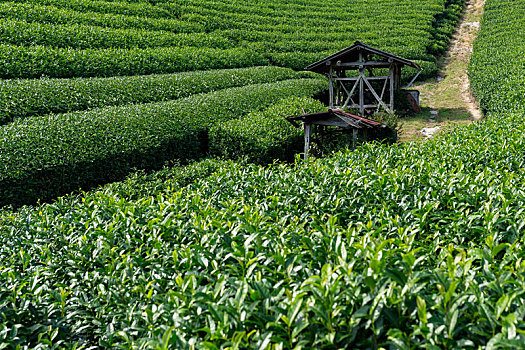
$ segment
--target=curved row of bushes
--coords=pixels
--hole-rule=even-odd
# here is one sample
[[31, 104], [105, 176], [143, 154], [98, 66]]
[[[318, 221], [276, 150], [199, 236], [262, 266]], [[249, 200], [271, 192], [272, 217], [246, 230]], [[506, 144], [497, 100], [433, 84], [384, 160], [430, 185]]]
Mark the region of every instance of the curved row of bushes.
[[[117, 1], [71, 0], [20, 0], [0, 3], [0, 17], [4, 18], [0, 27], [0, 55], [4, 58], [0, 62], [0, 78], [15, 78], [134, 75], [244, 66], [251, 60], [256, 60], [252, 65], [273, 64], [299, 69], [358, 40], [413, 60], [424, 60], [434, 73], [436, 68], [435, 59], [429, 53], [443, 52], [464, 0], [412, 0], [406, 3], [390, 0], [349, 4], [342, 0], [326, 5], [299, 2], [279, 4], [249, 0], [242, 4], [202, 0], [191, 2], [145, 2], [133, 3]], [[215, 49], [236, 48], [237, 63], [214, 57], [225, 55]], [[187, 46], [199, 46], [213, 53], [197, 53]], [[339, 11], [342, 6], [352, 11], [353, 21], [348, 21], [344, 11]], [[195, 32], [188, 32], [193, 25]]]
[[152, 31], [132, 29], [116, 29], [80, 24], [64, 24], [29, 22], [7, 19], [3, 19], [0, 23], [0, 42], [23, 46], [40, 45], [58, 48], [91, 49], [117, 48], [130, 49], [134, 48], [177, 47], [202, 47], [223, 49], [232, 48], [234, 44], [219, 34], [213, 33], [172, 33], [164, 31]]
[[304, 145], [302, 131], [292, 126], [284, 117], [308, 113], [326, 111], [327, 107], [318, 101], [307, 97], [293, 97], [288, 99], [284, 99], [274, 104], [262, 111], [253, 112], [241, 118], [214, 125], [210, 131], [210, 150], [211, 154], [221, 157], [238, 160], [243, 159], [249, 162], [260, 164], [268, 164], [275, 160], [285, 160], [290, 161], [294, 159], [295, 154], [302, 152]]
[[0, 2], [0, 17], [5, 18], [21, 20], [28, 22], [34, 22], [58, 24], [80, 24], [111, 28], [120, 29], [139, 29], [157, 31], [167, 31], [175, 33], [193, 33], [205, 31], [205, 26], [201, 24], [193, 23], [174, 18], [165, 18], [139, 17], [135, 15], [116, 14], [112, 13], [87, 11], [76, 11], [72, 9], [47, 5], [40, 5], [28, 2]]
[[290, 69], [268, 66], [259, 67], [205, 71], [197, 71], [163, 75], [134, 76], [122, 77], [97, 78], [48, 79], [6, 80], [0, 81], [0, 124], [4, 124], [13, 120], [30, 116], [52, 113], [62, 113], [83, 110], [96, 107], [112, 106], [133, 103], [144, 103], [171, 100], [189, 96], [194, 94], [208, 92], [238, 86], [273, 82], [288, 79], [314, 76], [310, 74], [297, 73]]
[[118, 0], [119, 1], [83, 0], [11, 0], [14, 2], [29, 3], [37, 5], [56, 6], [56, 7], [65, 8], [81, 12], [92, 12], [118, 14], [132, 16], [155, 18], [175, 18], [181, 14], [180, 6], [175, 2], [170, 2], [154, 4], [146, 1], [137, 2], [133, 2]]
[[13, 122], [0, 128], [0, 205], [33, 203], [38, 199], [47, 200], [80, 188], [88, 188], [94, 185], [118, 180], [136, 168], [157, 168], [170, 159], [185, 161], [201, 157], [208, 152], [208, 131], [214, 124], [241, 117], [251, 111], [261, 109], [275, 102], [275, 95], [283, 98], [293, 96], [313, 96], [326, 89], [326, 81], [313, 79], [298, 79], [266, 84], [250, 85], [197, 95], [174, 101], [95, 109], [89, 111], [29, 118]]
[[260, 65], [267, 65], [268, 61], [260, 54], [247, 49], [237, 48], [225, 50], [219, 49], [184, 47], [175, 47], [140, 49], [89, 49], [81, 50], [66, 48], [56, 48], [45, 46], [33, 46], [27, 47], [5, 44], [0, 44], [0, 78], [38, 78], [43, 76], [60, 78], [79, 77], [96, 77], [130, 75], [160, 74], [199, 70], [248, 67]]

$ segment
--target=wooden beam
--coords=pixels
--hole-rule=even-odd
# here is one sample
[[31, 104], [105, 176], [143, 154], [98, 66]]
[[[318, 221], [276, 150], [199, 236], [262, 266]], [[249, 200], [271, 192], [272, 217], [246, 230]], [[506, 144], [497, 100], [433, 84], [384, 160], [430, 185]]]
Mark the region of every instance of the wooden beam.
[[[363, 78], [362, 80], [364, 70], [363, 66], [359, 66], [359, 72], [360, 76], [359, 85], [359, 109], [362, 116], [364, 113], [364, 91]], [[363, 55], [361, 51], [359, 51], [359, 62], [362, 63], [363, 61]]]
[[380, 95], [381, 100], [383, 99], [385, 91], [386, 91], [386, 89], [388, 82], [388, 76], [387, 79], [386, 78], [382, 89], [381, 96]]
[[[337, 78], [337, 77], [332, 80], [337, 81], [355, 81], [359, 79], [359, 77], [338, 78]], [[390, 76], [375, 76], [371, 77], [366, 77], [370, 80], [385, 80], [390, 78]]]
[[[362, 107], [367, 108], [376, 108], [379, 107], [375, 104], [366, 104]], [[354, 105], [349, 105], [346, 107], [353, 108], [357, 108], [358, 110], [359, 106], [358, 104], [352, 104]], [[387, 104], [384, 105], [388, 106]]]
[[345, 122], [345, 123], [353, 128], [357, 128], [358, 129], [369, 126], [358, 120], [356, 120], [350, 117], [343, 115], [338, 115], [338, 119], [339, 118]]
[[360, 79], [359, 82], [359, 107], [360, 105], [359, 109], [361, 114], [364, 114], [364, 88], [363, 79]]
[[357, 86], [359, 82], [360, 78], [358, 78], [354, 84], [350, 92], [349, 94], [348, 92], [348, 97], [344, 104], [343, 103], [343, 108], [347, 106], [350, 101], [355, 105], [355, 103], [352, 98], [354, 92], [357, 87]]
[[364, 62], [349, 62], [345, 63], [337, 62], [336, 65], [338, 67], [358, 67], [362, 66], [367, 67], [380, 67], [387, 68], [391, 65], [387, 62], [373, 61], [366, 61]]
[[345, 87], [343, 82], [339, 80], [335, 80], [338, 82], [339, 82], [339, 83], [342, 88], [346, 93], [347, 94], [349, 94], [349, 92], [347, 88]]
[[370, 90], [374, 97], [378, 102], [378, 106], [383, 105], [383, 107], [386, 109], [384, 110], [390, 111], [390, 110], [387, 106], [377, 94], [373, 87], [372, 86], [368, 81], [364, 75], [362, 75], [362, 79], [366, 84]]
[[349, 126], [348, 123], [347, 123], [342, 120], [338, 118], [338, 120], [331, 119], [329, 120], [319, 120], [312, 123], [312, 125], [327, 126], [342, 127], [344, 128]]

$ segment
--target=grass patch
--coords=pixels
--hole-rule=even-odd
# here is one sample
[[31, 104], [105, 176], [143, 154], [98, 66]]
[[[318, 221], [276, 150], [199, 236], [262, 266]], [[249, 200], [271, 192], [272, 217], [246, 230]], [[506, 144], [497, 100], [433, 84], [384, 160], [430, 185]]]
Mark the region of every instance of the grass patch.
[[437, 109], [438, 115], [433, 118], [431, 113], [434, 109], [427, 107], [422, 108], [422, 112], [412, 117], [403, 118], [401, 122], [402, 124], [401, 130], [399, 138], [400, 142], [420, 141], [427, 138], [421, 133], [421, 129], [439, 127], [439, 130], [433, 135], [436, 135], [457, 126], [469, 125], [473, 120], [471, 114], [464, 108], [443, 108]]

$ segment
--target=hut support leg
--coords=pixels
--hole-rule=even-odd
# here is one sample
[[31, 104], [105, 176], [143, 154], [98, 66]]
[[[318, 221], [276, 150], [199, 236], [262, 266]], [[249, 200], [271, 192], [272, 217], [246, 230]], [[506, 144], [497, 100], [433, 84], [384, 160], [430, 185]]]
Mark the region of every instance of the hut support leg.
[[[359, 104], [360, 114], [364, 116], [364, 87], [363, 83], [364, 71], [364, 66], [360, 64], [359, 69], [360, 78], [359, 82], [360, 86], [359, 87]], [[363, 61], [364, 61], [362, 52], [359, 52], [359, 63], [363, 63]]]
[[353, 132], [353, 148], [355, 148], [357, 144], [358, 136], [358, 129], [355, 129], [354, 127]]
[[394, 68], [392, 65], [389, 70], [390, 72], [390, 106], [389, 106], [391, 110], [394, 110], [394, 91], [395, 87], [394, 84]]
[[360, 69], [359, 72], [360, 72], [359, 87], [359, 106], [360, 114], [363, 115], [364, 113], [364, 91], [363, 76], [362, 69]]
[[334, 108], [334, 92], [333, 75], [333, 71], [332, 67], [330, 67], [329, 74], [329, 106], [330, 108]]
[[307, 160], [310, 147], [310, 140], [312, 132], [312, 125], [308, 123], [304, 123], [304, 139], [305, 143], [304, 148], [304, 160]]

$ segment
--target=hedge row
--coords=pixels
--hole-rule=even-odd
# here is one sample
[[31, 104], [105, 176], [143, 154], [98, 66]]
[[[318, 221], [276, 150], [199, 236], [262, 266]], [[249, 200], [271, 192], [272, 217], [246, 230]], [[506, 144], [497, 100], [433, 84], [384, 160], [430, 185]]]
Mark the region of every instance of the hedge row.
[[293, 160], [295, 154], [302, 152], [303, 142], [302, 130], [295, 128], [283, 117], [302, 114], [303, 112], [310, 113], [325, 111], [326, 107], [318, 101], [307, 97], [293, 97], [289, 99], [284, 99], [262, 111], [253, 112], [244, 117], [226, 122], [214, 125], [210, 131], [210, 150], [212, 154], [229, 159], [244, 159], [250, 162], [261, 164], [267, 164], [275, 160]]
[[124, 1], [112, 1], [90, 0], [13, 0], [13, 2], [24, 3], [28, 3], [38, 5], [55, 6], [59, 8], [65, 8], [81, 12], [96, 12], [106, 14], [117, 14], [129, 16], [133, 16], [155, 18], [177, 18], [181, 13], [181, 9], [176, 3], [170, 2], [163, 4], [154, 5], [148, 2], [138, 2], [132, 3]]
[[42, 76], [62, 78], [81, 77], [135, 75], [171, 73], [196, 70], [249, 67], [260, 65], [267, 65], [268, 61], [260, 54], [247, 49], [238, 48], [225, 50], [217, 49], [188, 47], [180, 48], [176, 47], [141, 49], [102, 49], [98, 50], [90, 49], [82, 50], [41, 46], [24, 47], [6, 44], [0, 44], [0, 78], [37, 78]]
[[79, 24], [65, 24], [29, 22], [7, 19], [1, 19], [0, 24], [0, 42], [24, 46], [37, 45], [49, 46], [59, 48], [91, 49], [110, 48], [147, 48], [175, 46], [180, 47], [188, 46], [214, 48], [231, 48], [234, 44], [220, 35], [212, 33], [172, 33], [164, 31], [152, 31], [132, 29], [122, 29], [104, 28], [95, 26]]
[[36, 22], [56, 24], [81, 24], [120, 29], [138, 29], [158, 31], [167, 31], [175, 33], [189, 33], [202, 32], [205, 30], [205, 26], [201, 24], [188, 22], [173, 18], [155, 18], [131, 16], [118, 14], [78, 11], [66, 8], [58, 8], [54, 6], [40, 5], [29, 3], [0, 2], [0, 17], [21, 20], [28, 22]]
[[173, 190], [181, 189], [195, 182], [208, 177], [215, 173], [235, 164], [232, 160], [227, 160], [212, 158], [205, 158], [204, 160], [192, 161], [188, 164], [182, 164], [176, 161], [170, 162], [160, 170], [151, 171], [139, 170], [128, 175], [124, 180], [110, 183], [88, 192], [93, 193], [100, 191], [107, 193], [111, 193], [113, 196], [130, 200], [139, 200], [145, 197], [152, 196], [156, 197], [163, 194], [171, 194]]
[[207, 132], [213, 124], [241, 117], [250, 111], [261, 109], [273, 103], [276, 96], [284, 97], [295, 96], [312, 96], [327, 88], [325, 80], [299, 79], [267, 84], [259, 84], [223, 90], [168, 102], [96, 109], [90, 111], [30, 118], [14, 122], [0, 128], [0, 158], [2, 165], [0, 172], [0, 205], [32, 203], [38, 199], [46, 200], [71, 191], [120, 179], [134, 168], [159, 168], [166, 160], [178, 159], [182, 161], [199, 158], [208, 151]]
[[525, 56], [525, 0], [512, 1], [496, 0], [488, 0], [485, 5], [485, 11], [481, 25], [481, 30], [474, 44], [474, 51], [470, 62], [469, 73], [472, 89], [484, 112], [497, 112], [509, 110], [525, 111]]
[[223, 70], [185, 72], [176, 74], [102, 78], [44, 79], [18, 80], [0, 80], [0, 125], [13, 120], [13, 119], [50, 113], [62, 113], [98, 107], [121, 105], [131, 103], [141, 103], [171, 100], [189, 96], [197, 93], [210, 92], [226, 88], [251, 84], [275, 82], [280, 80], [312, 76], [304, 73], [297, 73], [290, 69], [268, 66], [260, 67]]

